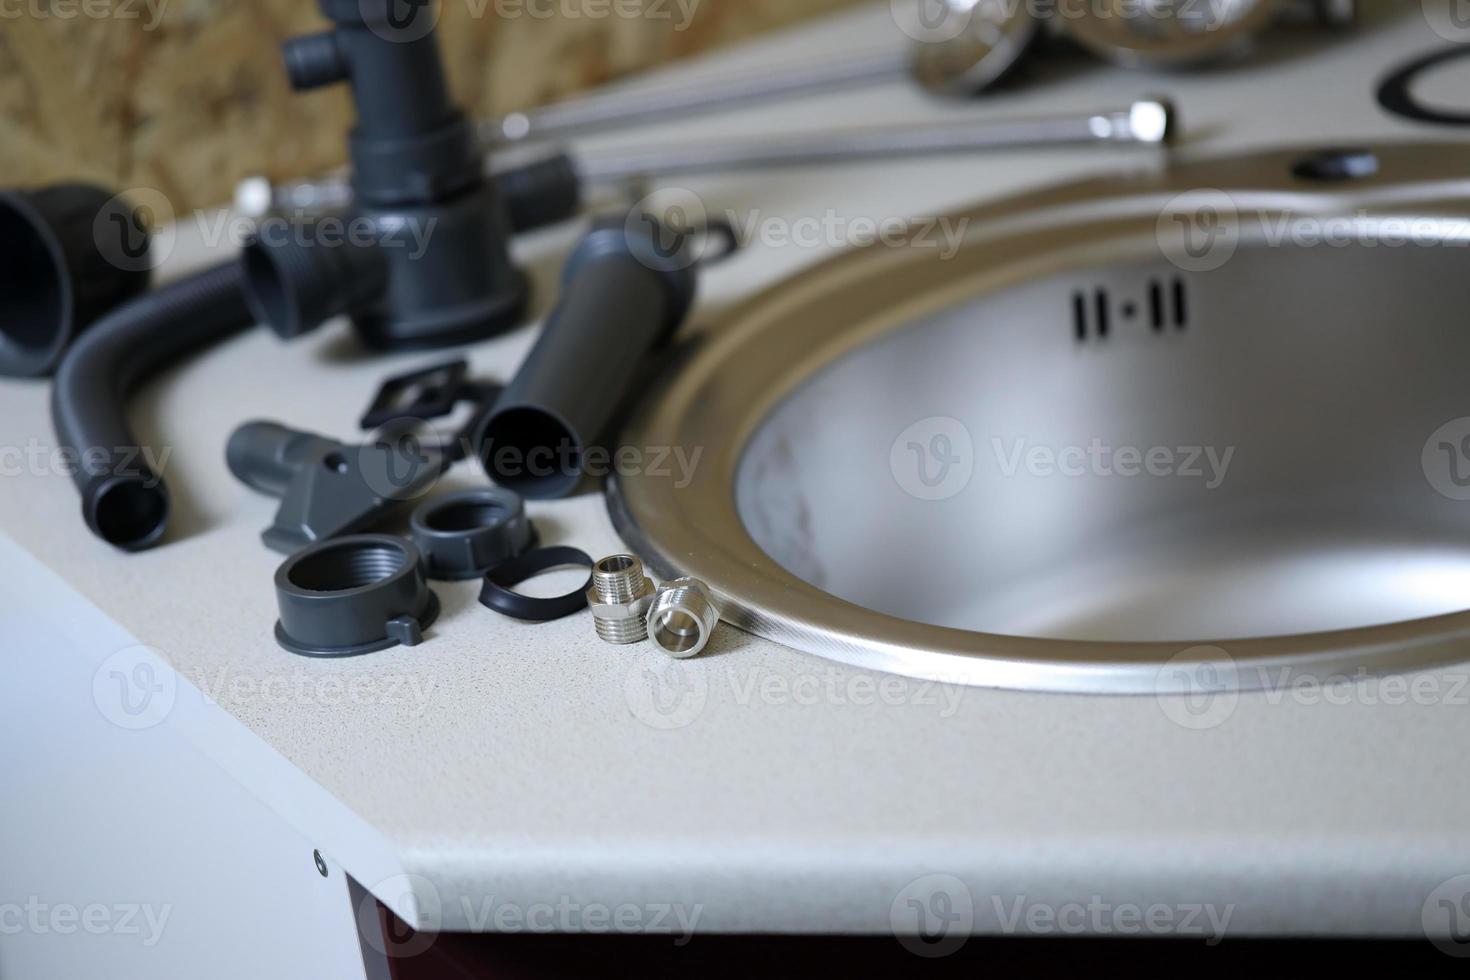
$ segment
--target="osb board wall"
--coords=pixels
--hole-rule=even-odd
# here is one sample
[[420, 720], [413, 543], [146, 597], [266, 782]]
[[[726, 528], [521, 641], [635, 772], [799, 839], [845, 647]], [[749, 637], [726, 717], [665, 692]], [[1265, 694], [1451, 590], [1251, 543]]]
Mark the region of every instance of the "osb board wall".
[[[263, 173], [278, 178], [309, 175], [342, 163], [351, 104], [340, 87], [298, 95], [288, 90], [279, 56], [281, 40], [326, 26], [308, 0], [0, 0], [0, 185], [30, 185], [62, 179], [90, 179], [118, 189], [144, 187], [162, 191], [179, 210], [226, 202], [240, 176]], [[440, 39], [456, 95], [475, 115], [499, 115], [855, 2], [851, 0], [440, 0]]]

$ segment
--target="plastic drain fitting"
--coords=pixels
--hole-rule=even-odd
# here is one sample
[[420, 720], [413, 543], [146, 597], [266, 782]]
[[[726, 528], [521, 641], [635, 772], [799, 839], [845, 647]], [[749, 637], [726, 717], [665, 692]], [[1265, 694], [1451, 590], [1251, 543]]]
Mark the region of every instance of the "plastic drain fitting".
[[276, 641], [289, 652], [311, 657], [347, 657], [377, 652], [397, 645], [416, 646], [439, 613], [439, 601], [425, 581], [418, 550], [409, 542], [392, 536], [366, 535], [332, 540], [306, 549], [281, 564], [274, 577], [280, 616], [275, 628]]

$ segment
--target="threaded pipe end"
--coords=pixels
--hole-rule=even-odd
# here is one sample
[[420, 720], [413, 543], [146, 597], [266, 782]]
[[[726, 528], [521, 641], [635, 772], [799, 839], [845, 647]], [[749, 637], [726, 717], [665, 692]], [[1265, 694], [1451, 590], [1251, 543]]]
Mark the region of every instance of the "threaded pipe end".
[[649, 612], [646, 623], [648, 634], [656, 645], [666, 653], [678, 659], [687, 659], [697, 656], [708, 644], [720, 620], [720, 612], [707, 586], [698, 580], [686, 578], [667, 583], [658, 592]]
[[646, 576], [640, 561], [631, 555], [614, 555], [598, 561], [593, 568], [593, 587], [600, 601], [606, 604], [621, 604], [633, 602], [653, 592], [653, 584]]
[[611, 644], [626, 645], [641, 642], [648, 637], [646, 622], [640, 617], [619, 620], [595, 619], [596, 632], [601, 639]]

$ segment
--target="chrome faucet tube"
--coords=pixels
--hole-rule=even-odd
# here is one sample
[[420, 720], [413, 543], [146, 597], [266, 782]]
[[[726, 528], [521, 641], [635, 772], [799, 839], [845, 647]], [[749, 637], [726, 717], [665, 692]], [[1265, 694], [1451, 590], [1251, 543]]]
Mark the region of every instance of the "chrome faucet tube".
[[[1159, 145], [1168, 143], [1177, 130], [1177, 112], [1163, 99], [1142, 99], [1122, 109], [1048, 116], [865, 128], [694, 145], [667, 145], [635, 150], [568, 156], [574, 171], [583, 184], [614, 184], [642, 178], [893, 158], [914, 155], [1097, 144]], [[249, 178], [236, 189], [236, 208], [243, 214], [258, 216], [277, 211], [285, 212], [331, 210], [345, 207], [351, 200], [351, 188], [341, 177], [273, 185], [263, 178]], [[486, 165], [505, 175], [492, 154]]]
[[477, 130], [486, 146], [509, 142], [562, 138], [568, 135], [654, 122], [693, 113], [730, 108], [780, 97], [875, 83], [907, 74], [911, 58], [906, 50], [843, 57], [832, 61], [794, 67], [766, 74], [744, 73], [690, 85], [671, 87], [642, 86], [598, 92], [480, 122]]
[[1174, 110], [1168, 102], [1152, 99], [1137, 102], [1125, 109], [1093, 113], [953, 123], [868, 128], [770, 138], [759, 141], [734, 141], [600, 154], [577, 160], [577, 170], [586, 183], [608, 183], [640, 178], [882, 159], [919, 155], [977, 152], [1006, 149], [1095, 144], [1159, 144], [1167, 142], [1174, 132]]

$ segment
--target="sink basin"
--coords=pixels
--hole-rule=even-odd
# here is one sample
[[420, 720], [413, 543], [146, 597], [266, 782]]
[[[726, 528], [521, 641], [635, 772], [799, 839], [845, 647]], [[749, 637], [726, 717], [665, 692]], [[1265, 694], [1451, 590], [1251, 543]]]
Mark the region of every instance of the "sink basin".
[[763, 295], [693, 336], [628, 425], [623, 444], [701, 453], [691, 480], [657, 469], [616, 479], [610, 506], [623, 537], [662, 575], [694, 575], [714, 587], [734, 625], [815, 654], [908, 675], [974, 684], [1054, 691], [1140, 693], [1190, 689], [1176, 668], [1207, 664], [1221, 683], [1248, 687], [1470, 659], [1470, 151], [1451, 145], [1394, 145], [1356, 152], [1351, 161], [1298, 149], [1192, 163], [1059, 187], [951, 217], [966, 229], [962, 249], [951, 255], [919, 230], [902, 246], [854, 250]]

